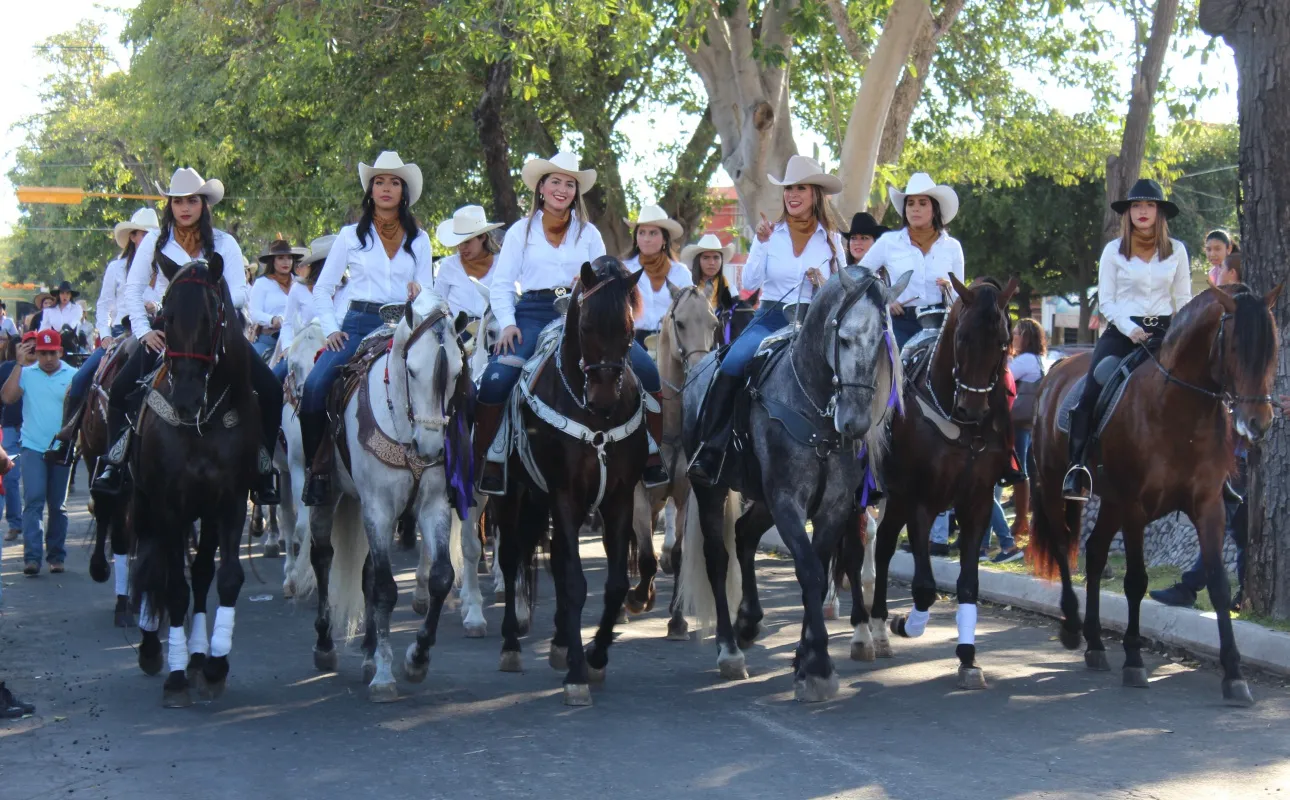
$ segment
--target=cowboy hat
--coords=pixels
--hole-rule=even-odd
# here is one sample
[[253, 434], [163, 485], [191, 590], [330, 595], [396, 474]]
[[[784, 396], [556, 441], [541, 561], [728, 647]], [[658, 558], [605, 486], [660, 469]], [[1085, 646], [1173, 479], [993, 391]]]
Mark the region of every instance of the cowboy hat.
[[778, 179], [771, 175], [767, 175], [768, 180], [773, 184], [779, 186], [790, 186], [802, 184], [816, 185], [826, 194], [836, 194], [842, 191], [843, 185], [840, 179], [827, 173], [819, 163], [809, 157], [794, 155], [789, 160], [786, 166], [783, 179]]
[[359, 165], [360, 180], [363, 190], [367, 191], [375, 175], [393, 175], [401, 179], [406, 187], [409, 207], [417, 202], [422, 192], [423, 180], [421, 171], [415, 163], [404, 163], [395, 151], [383, 151], [371, 166], [361, 163]]
[[79, 296], [80, 292], [73, 289], [71, 283], [64, 279], [53, 293], [56, 299], [61, 293], [66, 292], [70, 293], [74, 299]]
[[145, 232], [158, 230], [159, 226], [158, 216], [154, 209], [145, 207], [137, 210], [128, 221], [118, 222], [114, 227], [113, 236], [119, 248], [124, 249], [127, 245], [129, 235], [136, 230]]
[[938, 185], [927, 173], [917, 172], [910, 176], [905, 191], [901, 192], [893, 186], [888, 187], [889, 199], [904, 219], [905, 200], [907, 196], [925, 195], [935, 199], [940, 207], [942, 225], [947, 225], [956, 215], [959, 208], [959, 200], [954, 190], [946, 185]]
[[51, 300], [57, 303], [57, 298], [52, 294], [46, 291], [42, 291], [33, 297], [33, 303], [38, 313], [42, 309], [44, 300], [47, 299]]
[[326, 259], [337, 237], [333, 234], [329, 234], [312, 240], [303, 261], [308, 264], [312, 264]]
[[680, 239], [684, 233], [683, 227], [679, 222], [668, 217], [667, 213], [659, 205], [645, 205], [641, 209], [637, 218], [634, 222], [625, 218], [624, 222], [633, 230], [643, 225], [651, 225], [666, 230], [671, 236], [672, 240]]
[[177, 169], [171, 177], [169, 188], [163, 188], [158, 184], [159, 192], [168, 197], [185, 197], [195, 195], [205, 196], [208, 207], [213, 207], [221, 201], [224, 195], [224, 187], [221, 181], [217, 179], [203, 180], [200, 174], [194, 169], [186, 167]]
[[305, 248], [294, 247], [278, 233], [278, 237], [265, 248], [258, 257], [258, 261], [262, 264], [267, 264], [280, 255], [291, 256], [299, 261], [308, 253]]
[[488, 222], [483, 207], [476, 205], [467, 205], [456, 210], [451, 218], [440, 223], [436, 229], [436, 237], [443, 246], [451, 248], [489, 231], [502, 227], [503, 223]]
[[1140, 179], [1133, 186], [1124, 199], [1111, 203], [1112, 210], [1118, 214], [1122, 214], [1129, 210], [1134, 201], [1151, 201], [1163, 210], [1167, 219], [1171, 219], [1179, 213], [1178, 206], [1166, 199], [1162, 188], [1159, 183], [1151, 179]]
[[888, 227], [879, 224], [872, 215], [866, 212], [860, 212], [852, 216], [850, 229], [842, 234], [844, 239], [848, 239], [853, 236], [862, 235], [869, 236], [875, 239], [890, 231]]
[[688, 245], [681, 250], [680, 261], [684, 264], [692, 264], [694, 258], [706, 252], [718, 252], [722, 254], [723, 264], [728, 264], [735, 251], [735, 244], [722, 245], [719, 238], [714, 234], [709, 233], [701, 237], [697, 243]]
[[579, 194], [585, 194], [595, 183], [598, 174], [595, 169], [579, 170], [579, 159], [576, 154], [569, 152], [559, 152], [550, 159], [534, 158], [524, 164], [521, 175], [523, 181], [530, 190], [536, 191], [537, 183], [543, 176], [554, 173], [569, 175], [577, 181]]

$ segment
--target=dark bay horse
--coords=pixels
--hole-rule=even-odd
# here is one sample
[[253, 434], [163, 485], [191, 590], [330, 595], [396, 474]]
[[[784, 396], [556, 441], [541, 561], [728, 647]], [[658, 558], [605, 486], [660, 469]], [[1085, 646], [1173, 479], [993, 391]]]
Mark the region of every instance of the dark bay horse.
[[[138, 423], [138, 440], [130, 466], [133, 482], [131, 510], [138, 543], [138, 557], [133, 577], [134, 592], [141, 596], [140, 627], [144, 630], [138, 660], [145, 673], [156, 674], [162, 667], [162, 649], [158, 631], [163, 609], [169, 618], [167, 675], [163, 702], [168, 708], [191, 705], [190, 680], [213, 696], [221, 695], [228, 672], [236, 601], [244, 578], [238, 555], [251, 484], [257, 475], [261, 428], [259, 407], [250, 383], [251, 347], [242, 334], [223, 275], [224, 263], [217, 254], [209, 261], [194, 261], [177, 270], [164, 298], [165, 374], [154, 380]], [[184, 624], [190, 601], [185, 558], [191, 524], [200, 520], [199, 546], [192, 567], [192, 634], [186, 637]], [[209, 642], [206, 624], [207, 593], [216, 580], [219, 602]], [[220, 562], [217, 576], [214, 555], [218, 547]]]
[[[1149, 582], [1142, 548], [1147, 524], [1177, 510], [1186, 514], [1197, 530], [1210, 596], [1218, 620], [1223, 698], [1241, 706], [1254, 702], [1242, 675], [1230, 618], [1230, 586], [1221, 553], [1225, 524], [1222, 487], [1233, 466], [1237, 437], [1257, 444], [1273, 422], [1271, 388], [1277, 361], [1278, 337], [1271, 311], [1284, 283], [1261, 297], [1239, 284], [1204, 291], [1176, 313], [1158, 354], [1139, 365], [1129, 378], [1122, 397], [1100, 434], [1100, 451], [1088, 466], [1101, 468], [1093, 484], [1102, 501], [1095, 527], [1086, 545], [1087, 605], [1082, 630], [1086, 643], [1085, 662], [1090, 669], [1110, 670], [1099, 621], [1100, 580], [1114, 534], [1122, 529], [1127, 563], [1124, 588], [1130, 610], [1124, 640], [1123, 685], [1147, 689], [1149, 679], [1141, 656], [1140, 607]], [[1061, 641], [1069, 650], [1079, 647], [1081, 628], [1078, 600], [1072, 588], [1071, 565], [1079, 547], [1083, 504], [1062, 499], [1061, 483], [1068, 464], [1067, 436], [1056, 427], [1062, 401], [1088, 369], [1089, 356], [1082, 355], [1057, 363], [1041, 384], [1034, 429], [1035, 487], [1030, 555], [1038, 574], [1061, 576]]]
[[888, 567], [901, 529], [906, 527], [916, 566], [912, 586], [914, 611], [891, 618], [891, 632], [908, 637], [921, 636], [937, 594], [929, 551], [929, 530], [938, 513], [954, 508], [960, 527], [960, 575], [957, 586], [959, 641], [956, 652], [960, 662], [958, 681], [959, 688], [985, 688], [984, 676], [975, 661], [978, 550], [993, 508], [993, 489], [1012, 457], [1008, 436], [1011, 420], [1003, 375], [1011, 332], [1007, 306], [1018, 285], [1014, 277], [1003, 289], [990, 279], [977, 279], [970, 288], [951, 275], [951, 281], [958, 296], [926, 361], [907, 369], [902, 413], [891, 421], [890, 451], [880, 472], [886, 497], [875, 541], [876, 578], [871, 627], [862, 594], [863, 549], [858, 538], [848, 536], [841, 557], [853, 591], [853, 654], [863, 660], [892, 654], [886, 632]]
[[[564, 702], [569, 705], [590, 705], [589, 680], [603, 680], [615, 623], [629, 590], [628, 571], [629, 546], [633, 536], [633, 493], [642, 475], [647, 454], [643, 391], [629, 367], [629, 350], [634, 334], [633, 316], [640, 302], [636, 285], [644, 271], [629, 274], [618, 259], [606, 255], [582, 266], [579, 282], [572, 293], [559, 343], [526, 392], [524, 375], [514, 391], [524, 396], [516, 405], [522, 418], [511, 423], [526, 428], [533, 459], [545, 487], [529, 475], [518, 453], [510, 455], [506, 496], [493, 498], [491, 507], [500, 528], [500, 545], [498, 551], [506, 592], [501, 671], [520, 671], [520, 624], [516, 610], [516, 581], [521, 562], [528, 563], [550, 516], [552, 523], [550, 554], [556, 597], [555, 629], [549, 660], [554, 669], [565, 669]], [[593, 641], [584, 653], [580, 623], [587, 589], [579, 552], [579, 531], [591, 511], [598, 507], [603, 520], [608, 572], [604, 593], [604, 609]]]

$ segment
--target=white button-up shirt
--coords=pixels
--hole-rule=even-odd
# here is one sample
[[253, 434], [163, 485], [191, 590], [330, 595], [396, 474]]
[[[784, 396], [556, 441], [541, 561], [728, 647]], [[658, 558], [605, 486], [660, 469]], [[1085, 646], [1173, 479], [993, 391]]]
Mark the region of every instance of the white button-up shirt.
[[251, 287], [248, 315], [252, 322], [261, 326], [270, 326], [274, 317], [284, 317], [290, 291], [284, 291], [278, 283], [267, 276], [260, 276]]
[[501, 250], [490, 273], [493, 277], [490, 287], [492, 311], [502, 329], [515, 325], [515, 291], [523, 292], [572, 287], [583, 263], [593, 261], [606, 253], [602, 237], [595, 225], [582, 222], [575, 211], [559, 248], [553, 248], [546, 239], [542, 224], [542, 212], [538, 211], [533, 216], [520, 219], [507, 230]]
[[[943, 229], [926, 255], [910, 240], [907, 228], [882, 234], [859, 262], [861, 266], [874, 270], [885, 265], [893, 282], [898, 281], [905, 272], [912, 270], [913, 274], [905, 290], [897, 300], [903, 306], [933, 305], [945, 302], [936, 280], [947, 279], [952, 274], [964, 281], [964, 257], [960, 243]], [[951, 287], [949, 291], [952, 298], [955, 292]]]
[[83, 319], [83, 310], [80, 305], [75, 302], [70, 302], [64, 307], [57, 305], [44, 309], [37, 330], [52, 329], [59, 332], [65, 326], [77, 329]]
[[105, 270], [100, 293], [95, 308], [95, 317], [99, 337], [111, 337], [111, 328], [125, 316], [123, 297], [127, 265], [124, 258], [118, 258], [109, 262]]
[[[441, 260], [438, 265], [438, 273], [435, 279], [434, 288], [437, 294], [448, 303], [451, 313], [454, 317], [462, 311], [473, 317], [482, 317], [488, 306], [489, 299], [482, 294], [465, 271], [458, 254], [454, 254]], [[490, 287], [496, 271], [496, 262], [479, 282], [486, 288]]]
[[[159, 231], [149, 231], [140, 243], [133, 260], [128, 269], [124, 291], [124, 312], [129, 316], [131, 329], [136, 338], [141, 338], [152, 329], [145, 308], [145, 302], [149, 300], [148, 286], [152, 282], [156, 298], [163, 298], [169, 281], [158, 267], [155, 283], [153, 283], [153, 260], [159, 235]], [[213, 233], [214, 251], [223, 257], [223, 278], [229, 289], [233, 306], [238, 309], [245, 308], [247, 301], [247, 289], [243, 254], [236, 240], [226, 232], [216, 229]], [[182, 266], [194, 259], [171, 236], [160, 253]]]
[[[679, 289], [693, 285], [690, 270], [680, 263], [674, 261], [664, 284], [658, 291], [654, 290], [648, 275], [642, 276], [637, 285], [642, 297], [642, 313], [636, 320], [637, 330], [650, 331], [659, 331], [662, 319], [671, 306], [672, 298], [667, 282]], [[642, 269], [638, 256], [623, 262], [629, 272], [634, 273]]]
[[1124, 335], [1131, 336], [1139, 326], [1130, 319], [1135, 316], [1139, 317], [1173, 315], [1191, 299], [1190, 267], [1187, 253], [1183, 242], [1171, 239], [1173, 254], [1162, 262], [1157, 251], [1148, 263], [1136, 256], [1125, 258], [1120, 252], [1120, 239], [1115, 239], [1105, 246], [1099, 265], [1098, 298], [1100, 313]]
[[782, 221], [775, 225], [770, 237], [764, 244], [755, 236], [740, 278], [741, 291], [750, 292], [760, 288], [762, 301], [789, 303], [808, 302], [813, 298], [814, 288], [806, 276], [808, 269], [817, 268], [826, 280], [836, 269], [845, 263], [845, 246], [837, 232], [829, 233], [819, 224], [800, 255], [794, 255], [792, 239], [786, 222]]
[[408, 297], [407, 283], [414, 281], [426, 288], [433, 286], [433, 263], [430, 239], [424, 230], [419, 230], [411, 244], [412, 256], [404, 248], [405, 236], [393, 258], [388, 257], [374, 225], [368, 234], [366, 246], [359, 242], [356, 225], [348, 225], [341, 230], [333, 244], [314, 289], [312, 297], [315, 311], [324, 333], [329, 336], [340, 330], [342, 318], [338, 316], [335, 303], [337, 290], [348, 269], [348, 300], [355, 302], [369, 302], [381, 304], [404, 302]]
[[[277, 348], [280, 353], [285, 353], [290, 347], [296, 332], [302, 329], [317, 318], [312, 291], [309, 287], [296, 281], [292, 286], [287, 298], [282, 327], [279, 335]], [[348, 284], [344, 284], [333, 295], [333, 310], [337, 319], [342, 319], [347, 311], [349, 294]]]

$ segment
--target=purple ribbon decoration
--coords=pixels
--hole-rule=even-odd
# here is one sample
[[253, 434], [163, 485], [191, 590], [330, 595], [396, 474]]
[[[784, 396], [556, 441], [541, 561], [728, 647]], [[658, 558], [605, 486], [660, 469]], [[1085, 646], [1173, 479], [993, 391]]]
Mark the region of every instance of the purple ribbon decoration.
[[474, 481], [473, 449], [468, 446], [461, 448], [464, 452], [459, 453], [456, 445], [462, 441], [468, 441], [465, 422], [465, 414], [458, 408], [451, 416], [444, 440], [445, 450], [445, 469], [453, 491], [454, 507], [460, 519], [465, 522], [474, 501], [472, 488]]
[[878, 488], [867, 458], [867, 444], [862, 446], [857, 458], [864, 462], [864, 471], [862, 483], [857, 492], [860, 508], [864, 509], [868, 507], [868, 499], [870, 492]]

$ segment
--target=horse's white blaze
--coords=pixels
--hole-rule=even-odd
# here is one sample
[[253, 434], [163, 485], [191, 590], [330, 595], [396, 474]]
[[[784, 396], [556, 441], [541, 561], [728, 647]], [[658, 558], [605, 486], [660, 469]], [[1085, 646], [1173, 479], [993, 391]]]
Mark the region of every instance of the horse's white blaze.
[[184, 626], [170, 626], [168, 640], [168, 664], [170, 671], [183, 671], [187, 668], [188, 656], [187, 641]]
[[975, 629], [977, 621], [977, 604], [959, 604], [956, 614], [956, 620], [958, 631], [958, 644], [975, 644]]
[[115, 589], [116, 596], [124, 596], [128, 595], [128, 555], [124, 554], [113, 554], [113, 565]]
[[905, 622], [905, 634], [911, 638], [916, 638], [921, 636], [924, 632], [930, 616], [930, 611], [914, 609], [909, 614]]
[[209, 654], [209, 642], [207, 632], [207, 615], [203, 612], [193, 613], [191, 629], [188, 641], [188, 650], [193, 654]]
[[231, 607], [219, 606], [216, 611], [213, 631], [210, 646], [210, 654], [215, 657], [227, 656], [231, 650], [235, 618], [235, 609]]

